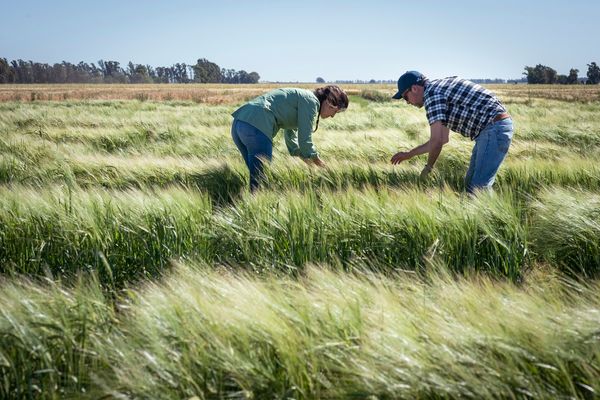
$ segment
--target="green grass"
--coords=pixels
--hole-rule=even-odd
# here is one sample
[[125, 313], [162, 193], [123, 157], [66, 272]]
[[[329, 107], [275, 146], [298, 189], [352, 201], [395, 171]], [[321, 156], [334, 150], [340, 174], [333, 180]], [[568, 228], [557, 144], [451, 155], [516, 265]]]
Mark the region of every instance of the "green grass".
[[[425, 112], [388, 99], [393, 87], [377, 85], [351, 87], [349, 111], [322, 122], [313, 139], [328, 168], [313, 169], [287, 155], [282, 137], [275, 137], [274, 161], [268, 169], [265, 189], [249, 195], [247, 171], [230, 137], [231, 111], [261, 87], [195, 88], [185, 93], [173, 86], [143, 88], [145, 97], [127, 87], [68, 88], [67, 98], [121, 95], [135, 100], [0, 101], [0, 398], [379, 398], [593, 398], [600, 391], [598, 274], [600, 270], [600, 122], [596, 88], [495, 86], [514, 119], [516, 131], [509, 155], [498, 174], [495, 193], [466, 197], [463, 182], [473, 144], [453, 133], [428, 181], [418, 179], [425, 157], [391, 167], [390, 156], [428, 140]], [[59, 96], [40, 91], [39, 99]]]
[[600, 213], [600, 197], [598, 193], [591, 194], [580, 191], [552, 190], [546, 190], [538, 201], [534, 203], [534, 216], [532, 237], [535, 237], [535, 247], [537, 252], [542, 255], [546, 261], [572, 271], [583, 276], [595, 275], [597, 271], [596, 266], [600, 266]]
[[[231, 113], [236, 106], [199, 104], [192, 102], [82, 101], [58, 102], [0, 103], [0, 184], [27, 183], [41, 188], [51, 183], [85, 187], [95, 186], [122, 188], [173, 185], [197, 186], [215, 198], [234, 199], [246, 184], [246, 174], [239, 155], [229, 136]], [[332, 168], [326, 172], [313, 174], [308, 179], [305, 167], [293, 165], [299, 172], [283, 170], [280, 176], [274, 175], [274, 185], [285, 190], [296, 187], [299, 179], [304, 187], [360, 187], [366, 185], [397, 186], [416, 181], [415, 169], [392, 168], [388, 161], [397, 150], [410, 148], [425, 141], [428, 136], [426, 119], [421, 111], [400, 102], [373, 102], [354, 95], [358, 103], [346, 112], [323, 123], [314, 140], [322, 155]], [[537, 100], [529, 104], [514, 104], [509, 107], [516, 124], [515, 138], [509, 157], [499, 175], [498, 183], [519, 191], [533, 192], [540, 185], [578, 186], [595, 190], [598, 186], [599, 128], [596, 117], [599, 111], [597, 103], [584, 104]], [[472, 144], [454, 133], [438, 164], [439, 180], [457, 190], [462, 190], [462, 182]], [[276, 137], [275, 163], [290, 164], [282, 139]], [[426, 160], [422, 157], [408, 164], [420, 167]]]
[[166, 280], [128, 291], [114, 306], [104, 298], [95, 280], [83, 279], [70, 290], [52, 283], [36, 284], [18, 281], [0, 285], [0, 369], [4, 375], [0, 385], [0, 395], [5, 398], [97, 398], [106, 395], [113, 398], [294, 398], [303, 399], [336, 398], [503, 398], [520, 397], [587, 398], [600, 391], [599, 310], [598, 285], [563, 280], [549, 272], [529, 277], [524, 288], [482, 277], [457, 279], [439, 269], [420, 278], [403, 275], [380, 275], [358, 268], [351, 272], [336, 272], [326, 268], [309, 268], [300, 279], [258, 278], [246, 273], [180, 267]]
[[[528, 200], [511, 191], [471, 198], [446, 189], [425, 190], [349, 189], [342, 191], [295, 192], [265, 191], [256, 195], [245, 195], [235, 200], [235, 204], [215, 207], [209, 196], [182, 187], [150, 191], [132, 190], [127, 191], [67, 189], [59, 188], [41, 190], [14, 187], [0, 192], [2, 203], [0, 210], [0, 264], [4, 272], [43, 274], [46, 268], [55, 276], [74, 276], [82, 267], [99, 270], [103, 284], [115, 283], [119, 286], [144, 278], [160, 276], [172, 258], [196, 259], [209, 263], [244, 264], [258, 271], [295, 271], [312, 262], [341, 263], [346, 266], [358, 259], [382, 269], [420, 270], [433, 259], [442, 261], [456, 272], [479, 270], [518, 280], [531, 263], [547, 261], [564, 269], [596, 276], [600, 270], [598, 195], [593, 192], [578, 191], [576, 195], [562, 189], [546, 189], [535, 199]], [[109, 264], [110, 274], [105, 272], [105, 262]]]

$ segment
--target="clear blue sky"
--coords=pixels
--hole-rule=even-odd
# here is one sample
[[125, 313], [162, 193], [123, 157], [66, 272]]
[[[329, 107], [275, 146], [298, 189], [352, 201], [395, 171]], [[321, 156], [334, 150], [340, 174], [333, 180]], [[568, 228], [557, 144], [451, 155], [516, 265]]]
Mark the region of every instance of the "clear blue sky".
[[600, 63], [600, 33], [598, 28], [600, 0], [497, 1], [473, 0], [439, 1], [371, 0], [367, 1], [315, 0], [188, 0], [94, 0], [0, 0], [0, 57], [51, 63], [64, 61], [96, 63], [99, 59], [164, 66], [180, 62], [194, 64], [198, 58], [206, 58], [222, 67], [259, 72], [263, 81], [314, 81], [318, 75], [328, 80], [357, 79], [395, 79], [407, 69], [417, 69], [432, 78], [455, 75], [471, 78], [520, 78], [525, 65], [545, 64], [566, 75], [575, 66], [583, 77], [591, 60]]

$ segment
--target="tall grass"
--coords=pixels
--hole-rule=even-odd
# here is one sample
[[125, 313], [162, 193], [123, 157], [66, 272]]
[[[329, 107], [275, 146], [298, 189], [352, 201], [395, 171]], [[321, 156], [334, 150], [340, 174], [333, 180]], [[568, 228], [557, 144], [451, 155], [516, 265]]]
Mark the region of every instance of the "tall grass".
[[[218, 106], [185, 102], [151, 102], [112, 101], [68, 102], [0, 103], [0, 184], [26, 183], [42, 187], [49, 184], [63, 184], [86, 187], [97, 186], [119, 188], [173, 185], [197, 186], [215, 198], [231, 199], [238, 197], [247, 177], [239, 155], [228, 134], [234, 105]], [[426, 120], [419, 110], [394, 102], [377, 103], [363, 100], [338, 117], [324, 121], [314, 140], [331, 169], [310, 174], [303, 165], [294, 171], [284, 168], [276, 169], [272, 180], [274, 187], [286, 190], [297, 187], [361, 187], [365, 185], [397, 186], [416, 182], [417, 169], [424, 163], [424, 159], [413, 160], [409, 168], [390, 168], [389, 159], [397, 150], [410, 148], [425, 141], [428, 136]], [[508, 158], [499, 175], [498, 183], [529, 194], [543, 184], [550, 184], [597, 189], [599, 180], [597, 165], [599, 128], [595, 118], [599, 111], [595, 103], [583, 104], [541, 102], [529, 105], [515, 104], [511, 109], [516, 125], [515, 140]], [[472, 144], [455, 134], [437, 164], [437, 178], [430, 185], [442, 182], [457, 190], [463, 190], [462, 183]], [[290, 164], [282, 138], [275, 138], [275, 163]]]
[[[63, 185], [93, 189], [100, 187], [117, 189], [180, 186], [193, 187], [208, 193], [215, 201], [236, 199], [248, 188], [248, 171], [239, 158], [221, 160], [214, 158], [155, 156], [73, 155], [69, 160], [40, 149], [23, 144], [23, 153], [17, 156], [18, 148], [14, 147], [14, 153], [0, 156], [0, 182], [6, 184], [26, 184], [42, 188], [48, 185]], [[328, 161], [328, 169], [320, 170], [310, 169], [300, 161], [283, 158], [276, 160], [268, 171], [269, 179], [265, 187], [272, 190], [340, 190], [369, 186], [385, 188], [394, 187], [436, 188], [446, 185], [457, 191], [464, 191], [463, 181], [469, 158], [450, 149], [439, 161], [431, 178], [425, 182], [419, 181], [419, 174], [425, 160], [414, 160], [398, 167], [387, 164], [350, 161]], [[597, 190], [600, 186], [600, 170], [595, 159], [584, 157], [550, 157], [546, 160], [540, 158], [507, 160], [499, 171], [496, 186], [499, 190], [512, 190], [533, 195], [543, 186], [549, 185]]]
[[195, 239], [203, 234], [202, 226], [206, 225], [211, 215], [211, 204], [206, 196], [181, 190], [146, 193], [135, 191], [123, 192], [63, 190], [59, 188], [36, 193], [30, 189], [3, 191], [0, 222], [0, 268], [4, 273], [15, 272], [42, 275], [46, 269], [57, 276], [74, 277], [82, 268], [99, 270], [102, 281], [107, 284], [121, 283], [161, 274], [172, 256], [202, 252], [203, 242]]
[[84, 397], [89, 394], [93, 375], [110, 367], [111, 359], [102, 356], [106, 343], [107, 335], [111, 335], [119, 325], [115, 318], [115, 312], [105, 297], [96, 279], [79, 279], [75, 286], [68, 289], [50, 280], [34, 284], [26, 281], [14, 280], [0, 282], [0, 396], [4, 399], [29, 399], [33, 398], [56, 399], [71, 397]]
[[294, 192], [265, 191], [256, 195], [243, 195], [232, 204], [215, 208], [208, 196], [183, 188], [174, 188], [155, 191], [66, 190], [59, 188], [33, 193], [32, 189], [13, 188], [1, 192], [0, 225], [0, 258], [3, 272], [42, 274], [47, 267], [55, 275], [74, 276], [82, 267], [104, 271], [100, 276], [105, 285], [115, 281], [120, 287], [124, 283], [161, 274], [173, 258], [199, 259], [209, 263], [244, 264], [256, 270], [295, 272], [309, 263], [320, 262], [348, 265], [358, 260], [384, 270], [419, 270], [432, 261], [441, 261], [457, 272], [484, 270], [496, 275], [519, 279], [531, 261], [549, 261], [563, 268], [573, 268], [595, 276], [599, 270], [596, 194], [582, 191], [574, 199], [562, 189], [547, 189], [536, 199], [526, 202], [512, 191], [469, 198], [447, 190], [397, 190], [371, 189], [338, 191]]
[[5, 283], [0, 286], [0, 329], [1, 371], [0, 392], [4, 398], [97, 398], [105, 395], [117, 398], [296, 398], [300, 399], [341, 398], [522, 398], [592, 398], [600, 389], [599, 339], [600, 307], [597, 285], [564, 281], [549, 274], [528, 277], [525, 288], [484, 278], [457, 279], [439, 270], [423, 278], [372, 274], [360, 268], [351, 273], [334, 272], [325, 268], [309, 268], [300, 280], [259, 278], [244, 273], [216, 272], [213, 268], [196, 270], [181, 266], [161, 283], [149, 283], [140, 289], [132, 290], [113, 307], [103, 298], [97, 284], [81, 282], [70, 290], [54, 284]]
[[532, 225], [532, 235], [535, 239], [535, 250], [548, 262], [580, 275], [596, 276], [600, 266], [600, 195], [587, 193], [580, 190], [571, 190], [555, 189], [543, 191], [539, 200], [535, 201], [533, 205], [534, 209]]
[[[596, 162], [600, 153], [597, 92], [499, 86], [499, 91], [516, 123], [514, 142], [498, 176], [495, 194], [463, 195], [463, 178], [473, 143], [453, 134], [428, 181], [418, 180], [424, 157], [396, 166], [389, 165], [391, 154], [427, 141], [429, 131], [423, 111], [384, 98], [394, 92], [390, 85], [350, 87], [350, 110], [323, 122], [313, 138], [329, 167], [315, 170], [287, 156], [282, 138], [275, 138], [275, 161], [269, 166], [263, 191], [249, 195], [247, 170], [229, 136], [231, 113], [239, 103], [270, 88], [263, 86], [110, 87], [0, 87], [0, 99], [20, 96], [21, 101], [0, 103], [0, 398], [483, 398], [594, 398], [600, 389], [598, 283], [590, 278], [600, 273], [600, 170]], [[43, 101], [58, 96], [62, 99], [118, 98], [135, 100], [93, 100]], [[544, 271], [547, 266], [574, 276], [568, 279]]]
[[[162, 274], [172, 258], [182, 257], [220, 263], [243, 263], [258, 270], [293, 272], [311, 262], [341, 263], [346, 265], [357, 260], [372, 264], [373, 268], [419, 270], [432, 260], [441, 260], [457, 272], [480, 269], [517, 280], [532, 261], [547, 261], [562, 268], [595, 275], [600, 271], [597, 194], [583, 191], [573, 194], [562, 189], [544, 189], [538, 198], [526, 202], [512, 191], [469, 198], [447, 190], [391, 190], [377, 189], [307, 192], [287, 192], [271, 191], [239, 197], [233, 205], [215, 207], [208, 196], [181, 187], [155, 191], [130, 190], [125, 192], [58, 188], [36, 192], [26, 187], [0, 191], [0, 261], [1, 271], [40, 274], [47, 268], [55, 275], [72, 276], [83, 267], [103, 271], [100, 276], [105, 284], [115, 280], [120, 287], [123, 283]], [[112, 271], [107, 276], [106, 263]]]
[[219, 261], [225, 261], [229, 258], [251, 265], [255, 263], [281, 265], [302, 266], [308, 262], [365, 260], [394, 269], [417, 269], [424, 265], [424, 256], [437, 257], [457, 267], [457, 271], [487, 265], [489, 272], [503, 274], [514, 278], [518, 276], [523, 263], [525, 240], [518, 209], [506, 198], [491, 198], [481, 203], [456, 196], [450, 192], [424, 193], [416, 191], [402, 192], [374, 191], [360, 192], [349, 190], [343, 193], [329, 193], [288, 195], [284, 199], [276, 192], [250, 198], [234, 207], [225, 208], [215, 216], [215, 226], [224, 233], [216, 235], [220, 243], [215, 247], [221, 249]]

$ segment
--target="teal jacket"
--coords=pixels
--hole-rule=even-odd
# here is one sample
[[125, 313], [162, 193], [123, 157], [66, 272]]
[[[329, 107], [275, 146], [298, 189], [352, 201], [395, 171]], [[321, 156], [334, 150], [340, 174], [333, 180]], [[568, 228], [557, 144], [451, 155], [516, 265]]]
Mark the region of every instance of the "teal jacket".
[[319, 156], [312, 142], [312, 133], [315, 120], [319, 111], [320, 102], [312, 91], [298, 88], [283, 88], [270, 91], [250, 101], [238, 109], [232, 114], [234, 118], [248, 123], [261, 131], [272, 140], [280, 129], [284, 129], [284, 135], [287, 148], [291, 155], [306, 158], [313, 158]]

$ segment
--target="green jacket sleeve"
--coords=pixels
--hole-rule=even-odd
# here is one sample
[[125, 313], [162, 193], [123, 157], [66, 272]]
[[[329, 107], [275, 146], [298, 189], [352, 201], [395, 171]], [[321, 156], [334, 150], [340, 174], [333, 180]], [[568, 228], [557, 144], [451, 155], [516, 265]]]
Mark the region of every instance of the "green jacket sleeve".
[[299, 155], [304, 158], [314, 158], [318, 156], [316, 149], [312, 141], [312, 131], [314, 122], [318, 112], [318, 104], [303, 97], [299, 97], [298, 104], [298, 137]]
[[290, 155], [295, 156], [300, 156], [300, 149], [298, 143], [297, 135], [297, 131], [292, 129], [285, 129], [284, 132], [284, 136], [286, 145]]

